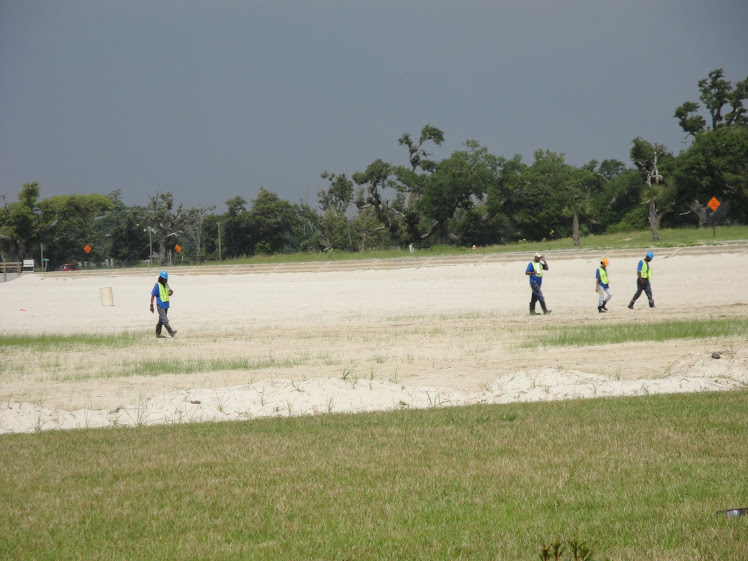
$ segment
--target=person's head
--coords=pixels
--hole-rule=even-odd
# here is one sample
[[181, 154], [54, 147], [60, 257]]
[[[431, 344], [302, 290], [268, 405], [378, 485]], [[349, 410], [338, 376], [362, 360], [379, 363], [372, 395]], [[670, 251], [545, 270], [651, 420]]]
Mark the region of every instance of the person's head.
[[603, 268], [607, 268], [608, 264], [609, 266], [609, 262], [608, 258], [603, 258], [600, 263]]
[[646, 256], [645, 257], [646, 261], [651, 261], [654, 257], [654, 256], [653, 252], [647, 252]]
[[534, 257], [534, 261], [537, 262], [539, 262], [542, 257], [543, 256], [539, 253], [535, 253]]
[[164, 284], [167, 282], [168, 278], [168, 272], [164, 270], [163, 272], [162, 270], [159, 276], [158, 281]]

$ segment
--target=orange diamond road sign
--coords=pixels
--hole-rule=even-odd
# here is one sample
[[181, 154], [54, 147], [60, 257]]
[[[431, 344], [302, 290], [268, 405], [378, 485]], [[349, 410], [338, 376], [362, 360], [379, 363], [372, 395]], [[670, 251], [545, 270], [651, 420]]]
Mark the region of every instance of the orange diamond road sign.
[[181, 253], [181, 249], [182, 249], [180, 245], [176, 244], [178, 245], [175, 245], [175, 249], [177, 253]]
[[721, 203], [714, 197], [712, 197], [708, 203], [708, 206], [713, 210], [711, 211], [716, 211], [718, 207], [719, 207]]
[[84, 248], [84, 251], [87, 253], [91, 253], [89, 252], [93, 249], [90, 247], [91, 246], [87, 244]]

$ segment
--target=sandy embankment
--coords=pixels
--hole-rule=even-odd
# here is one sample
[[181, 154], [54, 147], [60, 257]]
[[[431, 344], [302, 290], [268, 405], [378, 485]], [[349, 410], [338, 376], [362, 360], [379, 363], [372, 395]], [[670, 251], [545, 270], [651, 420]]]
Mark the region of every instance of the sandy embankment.
[[[608, 314], [597, 314], [593, 272], [601, 255], [589, 252], [552, 254], [543, 292], [554, 314], [532, 318], [526, 313], [530, 290], [523, 274], [529, 255], [477, 260], [451, 265], [414, 260], [399, 269], [253, 274], [189, 274], [186, 269], [171, 268], [171, 284], [175, 291], [170, 318], [180, 334], [174, 339], [146, 339], [138, 348], [81, 350], [73, 348], [22, 355], [6, 351], [0, 376], [0, 433], [68, 428], [239, 419], [273, 416], [437, 406], [741, 388], [748, 383], [748, 343], [740, 337], [691, 341], [632, 343], [582, 348], [524, 348], [521, 343], [539, 336], [538, 327], [725, 317], [747, 319], [748, 297], [734, 282], [748, 276], [748, 247], [735, 246], [705, 250], [660, 250], [653, 263], [656, 309], [649, 309], [643, 296], [633, 312], [625, 307], [633, 293], [638, 252], [611, 253], [610, 277], [614, 296]], [[0, 330], [4, 333], [118, 333], [126, 330], [151, 333], [156, 320], [148, 311], [149, 296], [157, 271], [140, 275], [26, 275], [0, 286]], [[185, 365], [206, 364], [204, 371], [162, 374], [137, 368], [163, 357]], [[111, 287], [115, 306], [102, 306], [99, 289]], [[222, 361], [246, 361], [247, 368], [216, 368]]]

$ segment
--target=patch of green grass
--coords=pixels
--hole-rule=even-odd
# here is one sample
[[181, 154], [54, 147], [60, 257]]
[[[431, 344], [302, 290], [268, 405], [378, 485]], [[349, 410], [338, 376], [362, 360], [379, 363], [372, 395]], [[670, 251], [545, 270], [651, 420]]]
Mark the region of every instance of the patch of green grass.
[[748, 321], [741, 319], [710, 319], [708, 320], [682, 320], [652, 323], [632, 323], [605, 325], [590, 325], [547, 327], [534, 331], [532, 339], [528, 339], [521, 344], [523, 348], [536, 348], [542, 346], [586, 346], [646, 341], [660, 342], [673, 339], [704, 339], [729, 336], [748, 336]]
[[[153, 377], [171, 374], [187, 374], [206, 373], [224, 371], [251, 371], [272, 368], [291, 368], [295, 366], [311, 364], [312, 357], [307, 354], [279, 358], [270, 354], [265, 356], [255, 357], [189, 358], [185, 359], [177, 358], [164, 358], [140, 360], [125, 360], [118, 364], [108, 366], [99, 370], [80, 368], [74, 369], [75, 373], [61, 376], [50, 375], [46, 378], [51, 381], [80, 381], [94, 379], [124, 378], [132, 376], [148, 376]], [[324, 355], [318, 360], [324, 364]]]
[[3, 484], [0, 488], [0, 557], [11, 559], [223, 559], [284, 560], [288, 559], [537, 560], [541, 545], [557, 539], [585, 541], [598, 559], [699, 559], [742, 560], [748, 545], [748, 517], [728, 519], [714, 511], [747, 505], [748, 480], [745, 476], [745, 428], [748, 424], [748, 390], [730, 392], [415, 410], [367, 414], [265, 419], [244, 422], [55, 432], [0, 437]]
[[45, 352], [63, 349], [90, 347], [95, 348], [121, 348], [138, 345], [144, 340], [152, 337], [150, 333], [134, 332], [110, 333], [95, 334], [85, 333], [64, 335], [58, 334], [50, 334], [28, 335], [23, 334], [13, 335], [0, 335], [0, 348], [10, 349], [15, 347], [34, 352]]
[[333, 261], [414, 257], [424, 257], [434, 255], [459, 255], [487, 253], [500, 253], [561, 250], [578, 248], [587, 249], [618, 249], [697, 246], [718, 243], [744, 241], [748, 240], [748, 226], [733, 225], [729, 226], [718, 226], [714, 231], [710, 228], [684, 228], [659, 230], [660, 241], [652, 242], [651, 230], [585, 236], [580, 239], [580, 246], [574, 246], [572, 238], [551, 239], [534, 242], [521, 241], [507, 244], [479, 247], [474, 250], [469, 246], [460, 247], [447, 245], [436, 245], [410, 254], [407, 248], [397, 248], [357, 252], [336, 251], [324, 253], [320, 252], [309, 252], [266, 256], [262, 255], [221, 261], [205, 261], [203, 265], [232, 264], [263, 264], [317, 261]]

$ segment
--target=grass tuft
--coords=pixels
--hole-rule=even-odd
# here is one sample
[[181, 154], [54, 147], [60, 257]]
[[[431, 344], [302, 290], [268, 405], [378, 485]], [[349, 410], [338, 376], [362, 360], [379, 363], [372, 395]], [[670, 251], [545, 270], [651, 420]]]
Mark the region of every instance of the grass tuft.
[[607, 325], [584, 325], [541, 328], [541, 333], [534, 331], [533, 338], [522, 342], [522, 348], [536, 348], [542, 346], [569, 346], [574, 347], [649, 341], [660, 342], [675, 339], [705, 339], [730, 336], [748, 336], [748, 322], [741, 319], [711, 319], [709, 320], [682, 320], [652, 323], [631, 323]]

